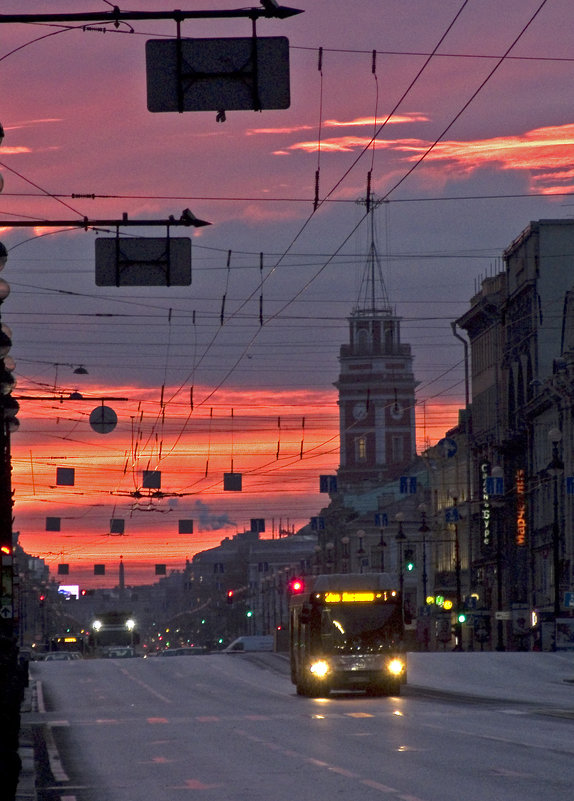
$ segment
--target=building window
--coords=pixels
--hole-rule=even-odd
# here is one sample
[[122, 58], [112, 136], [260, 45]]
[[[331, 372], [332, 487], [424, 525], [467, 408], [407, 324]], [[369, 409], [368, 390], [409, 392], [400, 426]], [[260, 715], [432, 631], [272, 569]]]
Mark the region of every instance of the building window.
[[369, 352], [371, 345], [371, 339], [370, 332], [365, 328], [361, 328], [356, 331], [356, 346], [358, 352]]
[[355, 459], [357, 463], [363, 463], [367, 461], [367, 444], [365, 435], [355, 438]]
[[401, 463], [404, 459], [404, 440], [402, 436], [393, 436], [391, 444], [392, 452], [392, 463]]

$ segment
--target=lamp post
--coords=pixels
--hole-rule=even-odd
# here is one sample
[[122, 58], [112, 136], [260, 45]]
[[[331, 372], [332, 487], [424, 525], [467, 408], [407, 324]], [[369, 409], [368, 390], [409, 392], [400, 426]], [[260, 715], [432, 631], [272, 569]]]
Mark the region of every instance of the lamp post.
[[459, 618], [462, 611], [461, 565], [458, 523], [459, 517], [459, 511], [457, 503], [458, 499], [456, 492], [451, 490], [451, 495], [453, 503], [453, 510], [452, 517], [454, 525], [455, 571], [456, 595], [456, 619], [454, 628], [456, 643], [454, 650], [462, 651], [462, 624]]
[[351, 572], [349, 570], [349, 562], [350, 558], [349, 547], [350, 538], [348, 536], [344, 536], [341, 538], [342, 550], [342, 572], [345, 573]]
[[[503, 563], [503, 553], [502, 542], [504, 534], [504, 525], [501, 525], [501, 521], [497, 518], [496, 525], [496, 574], [497, 596], [497, 610], [498, 614], [497, 621], [497, 636], [496, 651], [505, 651], [504, 642], [504, 625], [502, 617], [503, 605], [502, 599], [503, 583], [502, 567]], [[503, 468], [499, 466], [494, 466], [491, 472], [491, 476], [495, 480], [503, 478]], [[504, 502], [502, 501], [494, 501], [492, 505], [502, 507]]]
[[422, 571], [423, 593], [424, 606], [427, 607], [427, 584], [428, 582], [426, 556], [426, 536], [430, 530], [430, 529], [426, 522], [426, 518], [427, 508], [425, 504], [420, 504], [418, 508], [421, 515], [422, 521], [419, 531], [421, 535], [422, 545]]
[[553, 609], [554, 623], [554, 641], [553, 650], [556, 650], [556, 632], [557, 620], [560, 615], [560, 595], [561, 573], [560, 546], [559, 510], [558, 497], [558, 479], [564, 471], [564, 464], [559, 454], [559, 444], [562, 438], [562, 434], [559, 428], [552, 428], [548, 433], [548, 437], [552, 445], [552, 459], [546, 470], [553, 479], [553, 514], [552, 537], [554, 587]]
[[326, 543], [325, 547], [326, 555], [326, 564], [328, 573], [334, 573], [334, 553], [335, 545], [332, 541]]
[[358, 559], [359, 567], [359, 572], [363, 573], [364, 571], [367, 553], [363, 545], [366, 534], [363, 529], [359, 529], [356, 533], [357, 538], [358, 542], [358, 547], [356, 553]]
[[380, 571], [384, 573], [385, 567], [384, 550], [387, 544], [384, 539], [384, 530], [382, 527], [380, 530], [380, 538], [377, 547], [380, 552]]
[[397, 544], [399, 575], [399, 585], [401, 609], [401, 617], [404, 623], [404, 599], [403, 595], [404, 585], [403, 560], [403, 546], [406, 539], [403, 529], [404, 514], [400, 512], [395, 515], [395, 519], [398, 524], [398, 532], [395, 538]]

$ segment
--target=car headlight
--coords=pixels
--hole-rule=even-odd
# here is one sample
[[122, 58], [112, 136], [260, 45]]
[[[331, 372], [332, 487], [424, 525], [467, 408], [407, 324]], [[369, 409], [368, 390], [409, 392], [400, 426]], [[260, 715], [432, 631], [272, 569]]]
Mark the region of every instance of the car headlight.
[[330, 668], [328, 663], [324, 660], [319, 660], [310, 665], [310, 671], [314, 676], [318, 678], [322, 678], [326, 676], [329, 672]]
[[405, 667], [403, 660], [397, 658], [390, 660], [387, 664], [387, 668], [388, 672], [395, 676], [398, 676], [404, 671]]

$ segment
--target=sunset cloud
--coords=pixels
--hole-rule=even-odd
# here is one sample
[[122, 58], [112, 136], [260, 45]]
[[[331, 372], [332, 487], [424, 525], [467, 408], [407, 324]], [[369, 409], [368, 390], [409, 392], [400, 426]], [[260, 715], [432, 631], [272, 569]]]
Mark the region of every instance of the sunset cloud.
[[[322, 128], [365, 127], [372, 127], [376, 124], [381, 124], [383, 120], [372, 117], [360, 117], [355, 119], [345, 120], [329, 119], [322, 122]], [[302, 131], [317, 130], [316, 126], [306, 125], [300, 125], [288, 127], [258, 128], [247, 129], [246, 135], [258, 135], [265, 134], [282, 135], [298, 133]], [[424, 114], [416, 112], [402, 114], [392, 115], [389, 119], [384, 121], [386, 125], [420, 122], [425, 122], [429, 120], [428, 116]]]
[[[495, 167], [506, 171], [517, 170], [531, 172], [531, 190], [550, 194], [569, 190], [574, 174], [571, 166], [574, 162], [574, 123], [560, 126], [551, 126], [534, 129], [523, 134], [470, 141], [450, 140], [439, 142], [425, 158], [426, 164], [448, 164], [461, 174], [467, 175], [483, 167]], [[410, 138], [389, 140], [376, 139], [375, 149], [383, 149], [404, 156], [408, 162], [417, 161], [428, 149], [433, 141]], [[372, 144], [371, 137], [349, 135], [340, 137], [323, 139], [321, 143], [321, 152], [351, 152], [363, 149]], [[317, 149], [317, 141], [301, 141], [291, 145], [289, 149], [313, 152]]]

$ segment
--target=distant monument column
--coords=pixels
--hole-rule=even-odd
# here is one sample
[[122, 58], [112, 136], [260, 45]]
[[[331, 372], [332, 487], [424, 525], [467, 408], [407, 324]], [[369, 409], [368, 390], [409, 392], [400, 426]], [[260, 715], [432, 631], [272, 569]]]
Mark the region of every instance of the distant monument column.
[[123, 561], [123, 557], [124, 556], [120, 555], [119, 574], [119, 596], [122, 600], [125, 592], [125, 571]]

